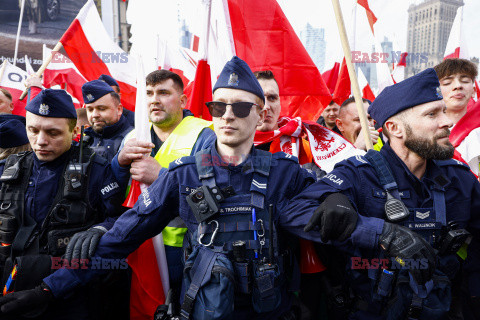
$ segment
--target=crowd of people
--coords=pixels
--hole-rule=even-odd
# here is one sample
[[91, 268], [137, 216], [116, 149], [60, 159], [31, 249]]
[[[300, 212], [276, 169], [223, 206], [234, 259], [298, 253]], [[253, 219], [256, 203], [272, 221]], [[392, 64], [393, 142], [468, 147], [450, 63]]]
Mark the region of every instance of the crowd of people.
[[[477, 177], [479, 162], [453, 160], [455, 149], [449, 139], [450, 129], [464, 117], [473, 95], [477, 66], [464, 59], [447, 59], [438, 65], [384, 89], [373, 101], [362, 99], [373, 149], [368, 151], [354, 97], [339, 105], [332, 101], [323, 112], [315, 125], [326, 127], [358, 149], [356, 155], [337, 163], [332, 172], [318, 166], [309, 150], [309, 134], [300, 135], [299, 151], [280, 152], [283, 139], [294, 140], [284, 128], [279, 86], [271, 70], [252, 71], [244, 61], [234, 56], [224, 67], [213, 88], [213, 100], [206, 103], [213, 121], [198, 118], [186, 109], [187, 101], [181, 76], [167, 70], [154, 70], [145, 78], [150, 141], [137, 140], [133, 113], [122, 107], [120, 87], [108, 74], [82, 85], [84, 108], [76, 109], [70, 96], [63, 90], [40, 89], [26, 105], [26, 117], [11, 114], [14, 105], [9, 91], [0, 88], [0, 270], [2, 293], [0, 319], [390, 319], [480, 319], [480, 185]], [[141, 244], [162, 232], [170, 288], [164, 305], [129, 307], [131, 291], [140, 281], [124, 260], [135, 251], [139, 256], [151, 254]], [[131, 209], [123, 205], [138, 182], [145, 188]], [[41, 80], [34, 76], [27, 81], [28, 86], [41, 86]], [[275, 139], [259, 140], [270, 132]]]

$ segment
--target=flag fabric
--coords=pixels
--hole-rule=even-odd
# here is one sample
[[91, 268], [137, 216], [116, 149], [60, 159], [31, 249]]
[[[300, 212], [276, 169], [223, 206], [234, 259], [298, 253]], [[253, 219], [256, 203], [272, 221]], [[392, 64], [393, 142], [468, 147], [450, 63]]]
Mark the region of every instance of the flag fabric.
[[403, 52], [401, 55], [400, 60], [394, 68], [392, 72], [392, 77], [394, 81], [394, 83], [402, 82], [405, 78], [406, 58], [408, 56], [408, 52]]
[[53, 54], [52, 60], [45, 70], [43, 76], [43, 84], [45, 88], [51, 88], [58, 85], [64, 89], [66, 85], [66, 91], [75, 99], [73, 103], [77, 102], [75, 107], [80, 107], [84, 105], [81, 87], [84, 83], [88, 82], [81, 74], [69, 58], [63, 55], [59, 52], [55, 52], [43, 45], [43, 59], [44, 59]]
[[[139, 248], [129, 255], [128, 262], [132, 270], [131, 290], [130, 301], [130, 318], [135, 320], [148, 319], [152, 319], [154, 313], [159, 304], [163, 304], [169, 288], [168, 268], [163, 243], [162, 232], [155, 236], [155, 237], [144, 242]], [[135, 138], [139, 141], [151, 142], [150, 129], [148, 117], [148, 109], [146, 101], [146, 84], [142, 56], [137, 56], [136, 63], [138, 93], [136, 97], [135, 128]], [[146, 190], [147, 186], [139, 183], [138, 181], [132, 180], [131, 187], [124, 205], [131, 208], [137, 200], [141, 192]]]
[[374, 35], [374, 24], [376, 23], [377, 19], [373, 12], [370, 8], [368, 2], [368, 0], [357, 0], [357, 3], [363, 7], [366, 11], [367, 18], [372, 32]]
[[225, 0], [228, 4], [228, 14], [236, 55], [245, 61], [255, 71], [268, 69], [272, 70], [279, 85], [282, 109], [281, 114], [304, 119], [317, 119], [331, 100], [330, 92], [313, 61], [300, 41], [276, 0], [257, 1], [253, 0]]
[[[349, 75], [347, 66], [344, 58], [340, 69], [340, 73], [333, 95], [333, 99], [339, 106], [352, 95], [351, 88], [351, 83]], [[361, 69], [359, 67], [358, 70], [357, 75], [359, 87], [363, 98], [373, 101], [376, 98], [368, 82]]]
[[455, 125], [451, 131], [449, 139], [460, 155], [470, 167], [473, 172], [478, 175], [479, 171], [479, 162], [478, 158], [480, 155], [480, 101], [477, 101], [474, 106], [470, 108], [467, 112]]
[[133, 112], [135, 108], [136, 83], [135, 74], [135, 63], [132, 58], [117, 45], [113, 41], [109, 36], [103, 25], [93, 0], [89, 0], [80, 11], [60, 40], [69, 58], [87, 81], [91, 81], [97, 79], [102, 74], [111, 75], [119, 84], [121, 91], [121, 95], [122, 105]]
[[447, 43], [444, 55], [444, 59], [460, 58], [469, 59], [468, 49], [466, 44], [465, 35], [463, 31], [463, 6], [460, 6], [457, 11], [450, 33]]
[[[336, 163], [355, 155], [363, 155], [365, 151], [355, 148], [351, 143], [341, 136], [334, 132], [312, 121], [303, 121], [299, 118], [280, 117], [278, 121], [279, 130], [264, 132], [257, 131], [254, 138], [254, 146], [270, 142], [275, 146], [277, 144], [278, 150], [270, 150], [274, 152], [282, 151], [295, 156], [299, 158], [299, 163], [301, 164], [313, 161], [324, 171], [329, 172], [333, 169]], [[309, 144], [304, 144], [301, 137], [305, 137]], [[310, 154], [312, 157], [309, 161], [304, 158]]]
[[[0, 80], [0, 87], [7, 89], [11, 93], [14, 106], [12, 113], [18, 115], [25, 116], [25, 106], [27, 102], [27, 96], [23, 100], [19, 100], [19, 98], [25, 89], [24, 81], [27, 77], [27, 72], [26, 72], [18, 67], [10, 64], [6, 59], [2, 67], [4, 71]], [[35, 86], [32, 90], [39, 90]]]
[[375, 96], [362, 70], [359, 67], [358, 72], [358, 80], [360, 89], [362, 93], [362, 97], [369, 100], [373, 102], [375, 98]]
[[340, 67], [340, 63], [336, 62], [335, 61], [333, 68], [324, 72], [322, 76], [327, 86], [332, 94], [333, 94], [339, 75]]

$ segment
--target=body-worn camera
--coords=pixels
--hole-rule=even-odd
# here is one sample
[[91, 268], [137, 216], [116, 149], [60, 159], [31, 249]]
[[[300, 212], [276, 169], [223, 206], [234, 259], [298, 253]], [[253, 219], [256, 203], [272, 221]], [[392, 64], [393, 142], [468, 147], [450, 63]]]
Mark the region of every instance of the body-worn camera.
[[457, 252], [461, 248], [464, 243], [468, 242], [471, 237], [471, 235], [467, 230], [459, 228], [458, 224], [454, 222], [449, 222], [445, 228], [439, 241], [438, 249], [440, 255], [449, 254], [453, 254]]
[[201, 186], [193, 191], [191, 194], [186, 197], [187, 202], [189, 205], [198, 223], [200, 223], [207, 220], [215, 215], [220, 212], [220, 207], [219, 203], [225, 199], [221, 191], [218, 187], [209, 188], [208, 186]]

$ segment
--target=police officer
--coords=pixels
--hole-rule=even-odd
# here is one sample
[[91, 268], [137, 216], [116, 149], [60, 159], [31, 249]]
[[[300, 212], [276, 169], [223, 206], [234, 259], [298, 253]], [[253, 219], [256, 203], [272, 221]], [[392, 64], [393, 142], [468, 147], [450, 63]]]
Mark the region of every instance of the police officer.
[[[329, 206], [332, 198], [327, 198], [318, 211], [318, 200], [290, 202], [293, 197], [316, 180], [314, 176], [299, 166], [295, 157], [282, 153], [272, 154], [253, 148], [255, 128], [263, 122], [265, 114], [263, 110], [264, 93], [247, 64], [235, 56], [226, 64], [214, 88], [213, 101], [207, 104], [212, 115], [217, 139], [215, 145], [199, 152], [193, 157], [184, 157], [171, 164], [168, 170], [163, 169], [158, 178], [140, 197], [135, 206], [120, 217], [110, 231], [103, 236], [94, 257], [116, 258], [124, 257], [137, 248], [144, 240], [157, 234], [178, 214], [187, 224], [191, 241], [186, 241], [185, 253], [188, 257], [184, 277], [184, 301], [182, 305], [182, 319], [203, 317], [209, 314], [218, 318], [249, 319], [292, 319], [289, 313], [291, 294], [286, 278], [290, 257], [283, 249], [279, 228], [311, 240], [340, 240], [342, 246], [374, 247], [377, 235], [381, 232], [380, 219], [368, 219], [358, 216], [344, 196], [337, 194], [333, 198], [344, 201], [339, 205]], [[41, 286], [33, 290], [14, 293], [0, 300], [3, 312], [18, 312], [25, 308], [32, 308], [64, 296], [80, 283], [88, 281], [102, 270], [70, 270], [62, 269], [44, 280]], [[307, 225], [310, 230], [320, 224], [321, 228], [308, 233], [303, 230], [311, 217], [315, 218]], [[290, 274], [298, 276], [298, 271]], [[274, 210], [268, 210], [271, 204]], [[232, 281], [238, 281], [235, 287]]]
[[[109, 75], [103, 74], [97, 79], [103, 81], [113, 88], [113, 90], [121, 97], [121, 92], [120, 87], [117, 81], [112, 77]], [[126, 118], [131, 126], [134, 126], [134, 112], [131, 111], [125, 108], [123, 110], [123, 114]]]
[[133, 128], [122, 113], [123, 108], [120, 102], [120, 97], [106, 82], [99, 80], [93, 80], [82, 85], [82, 92], [88, 119], [90, 127], [85, 130], [85, 134], [90, 138], [89, 144], [95, 151], [99, 155], [105, 158], [110, 162], [117, 152], [124, 138]]
[[[33, 150], [8, 157], [1, 179], [0, 199], [1, 241], [1, 264], [3, 272], [2, 288], [4, 296], [11, 292], [34, 288], [39, 285], [44, 277], [63, 265], [60, 260], [70, 239], [76, 232], [89, 229], [92, 235], [102, 234], [114, 224], [111, 220], [103, 221], [109, 217], [113, 217], [121, 213], [120, 201], [124, 192], [115, 179], [106, 160], [97, 156], [87, 148], [72, 147], [72, 139], [75, 135], [76, 113], [71, 97], [63, 90], [45, 89], [26, 105], [26, 121], [27, 135]], [[89, 319], [89, 290], [82, 287], [66, 299], [38, 309], [24, 309], [28, 317], [38, 319]], [[96, 237], [91, 237], [94, 249]]]
[[[462, 269], [464, 279], [468, 284], [468, 299], [479, 296], [480, 263], [478, 254], [480, 223], [480, 185], [466, 165], [451, 159], [454, 149], [448, 139], [451, 121], [446, 115], [446, 108], [441, 95], [437, 76], [432, 68], [387, 88], [379, 95], [369, 108], [370, 115], [381, 125], [389, 140], [379, 152], [371, 150], [363, 157], [357, 156], [342, 162], [319, 183], [300, 196], [305, 200], [339, 192], [347, 196], [362, 215], [384, 219], [384, 233], [379, 239], [383, 251], [360, 252], [353, 258], [349, 268], [350, 279], [348, 285], [355, 295], [351, 305], [355, 319], [385, 319], [405, 319], [440, 319], [459, 311], [458, 300], [451, 301], [451, 294], [462, 281]], [[404, 255], [407, 250], [412, 260], [387, 260], [390, 256]], [[404, 226], [412, 231], [399, 235], [399, 226]], [[463, 246], [469, 235], [473, 236], [467, 250]], [[434, 247], [437, 258], [433, 258], [430, 246]], [[395, 247], [402, 243], [406, 246], [403, 250]], [[378, 263], [380, 259], [386, 258], [385, 263]]]

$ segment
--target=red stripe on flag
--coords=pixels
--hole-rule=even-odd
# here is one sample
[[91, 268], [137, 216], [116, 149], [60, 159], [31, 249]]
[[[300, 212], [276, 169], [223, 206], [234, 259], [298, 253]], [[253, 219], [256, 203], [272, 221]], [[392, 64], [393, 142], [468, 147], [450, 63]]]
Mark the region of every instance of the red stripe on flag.
[[373, 12], [370, 8], [368, 2], [368, 0], [357, 0], [358, 4], [365, 8], [367, 16], [372, 32], [373, 34], [374, 32], [374, 24], [376, 23], [377, 19]]
[[451, 131], [449, 138], [454, 147], [457, 147], [473, 129], [480, 127], [480, 100], [478, 100], [457, 123]]
[[[75, 19], [60, 40], [68, 56], [83, 76], [89, 81], [97, 79], [100, 75], [104, 74], [111, 75], [108, 68], [91, 46], [85, 34], [79, 21]], [[128, 109], [134, 112], [135, 104], [136, 88], [130, 85], [116, 79], [120, 86], [122, 105]]]
[[246, 61], [253, 71], [271, 69], [279, 85], [282, 104], [282, 114], [292, 116], [299, 116], [303, 119], [317, 119], [325, 107], [331, 100], [330, 92], [314, 63], [297, 36], [277, 2], [273, 0], [259, 1], [255, 0], [229, 0], [228, 4], [233, 37], [237, 56]]
[[457, 47], [454, 52], [450, 54], [445, 56], [443, 60], [449, 59], [453, 59], [461, 57], [460, 56], [460, 47]]
[[212, 101], [211, 73], [209, 64], [204, 60], [199, 60], [197, 68], [195, 75], [195, 79], [191, 88], [188, 87], [189, 92], [189, 97], [186, 108], [190, 110], [196, 117], [202, 118], [206, 120], [212, 120], [211, 116], [204, 102]]

